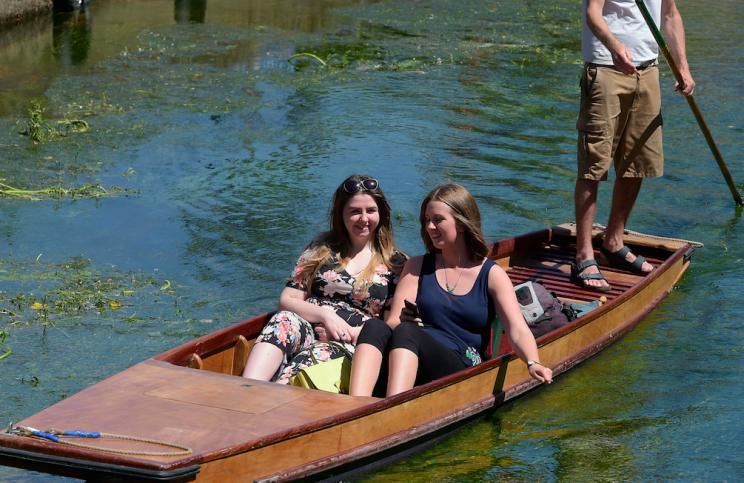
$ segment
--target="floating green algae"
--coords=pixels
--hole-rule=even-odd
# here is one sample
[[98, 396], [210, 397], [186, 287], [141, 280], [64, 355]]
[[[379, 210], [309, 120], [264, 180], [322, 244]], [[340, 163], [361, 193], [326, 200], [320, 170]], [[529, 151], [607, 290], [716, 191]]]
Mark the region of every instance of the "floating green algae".
[[100, 185], [87, 185], [80, 188], [64, 188], [60, 185], [36, 190], [19, 189], [0, 182], [0, 195], [14, 197], [32, 199], [38, 199], [42, 196], [48, 196], [55, 199], [60, 199], [67, 196], [71, 196], [73, 200], [77, 197], [83, 197], [98, 198], [115, 194], [122, 191], [122, 188], [115, 187], [108, 191]]
[[0, 280], [7, 289], [0, 292], [0, 315], [6, 315], [8, 325], [27, 326], [34, 324], [51, 325], [62, 320], [79, 320], [91, 312], [101, 316], [134, 306], [149, 298], [168, 297], [173, 294], [170, 283], [164, 286], [162, 281], [152, 274], [131, 270], [121, 270], [109, 265], [97, 266], [89, 259], [82, 257], [71, 257], [62, 262], [43, 262], [41, 254], [37, 260], [20, 260], [11, 256], [0, 259]]
[[12, 349], [6, 344], [5, 343], [5, 339], [9, 337], [10, 337], [10, 333], [6, 331], [0, 331], [0, 345], [1, 345], [5, 348], [5, 352], [1, 355], [0, 356], [0, 360], [6, 357], [12, 353]]
[[20, 133], [28, 135], [29, 139], [37, 143], [56, 140], [74, 133], [85, 133], [90, 129], [89, 125], [85, 120], [79, 119], [63, 119], [55, 122], [47, 120], [43, 115], [46, 110], [43, 99], [32, 99], [31, 106], [28, 110], [29, 114], [29, 120], [25, 130]]

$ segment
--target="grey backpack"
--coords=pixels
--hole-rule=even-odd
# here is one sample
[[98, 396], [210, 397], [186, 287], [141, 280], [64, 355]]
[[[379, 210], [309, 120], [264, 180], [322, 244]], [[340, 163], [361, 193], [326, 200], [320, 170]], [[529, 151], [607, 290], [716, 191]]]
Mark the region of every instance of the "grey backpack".
[[560, 302], [554, 292], [549, 292], [539, 280], [530, 280], [515, 287], [515, 292], [523, 315], [533, 335], [536, 339], [565, 325], [577, 318], [576, 312], [570, 304]]

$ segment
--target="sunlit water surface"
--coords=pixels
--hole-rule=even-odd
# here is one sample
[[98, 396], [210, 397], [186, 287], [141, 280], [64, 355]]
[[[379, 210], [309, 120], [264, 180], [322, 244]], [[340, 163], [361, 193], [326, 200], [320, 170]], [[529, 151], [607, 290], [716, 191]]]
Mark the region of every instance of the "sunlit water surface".
[[[478, 198], [487, 237], [492, 240], [572, 220], [580, 45], [580, 4], [565, 0], [534, 2], [455, 0], [396, 2], [293, 0], [92, 0], [88, 9], [38, 19], [0, 31], [0, 182], [20, 188], [81, 187], [91, 183], [124, 190], [108, 198], [0, 199], [0, 306], [16, 315], [0, 315], [0, 326], [13, 353], [0, 361], [0, 426], [22, 419], [129, 366], [192, 339], [274, 308], [284, 280], [305, 243], [323, 227], [329, 196], [345, 175], [361, 171], [377, 177], [395, 210], [395, 239], [409, 254], [423, 251], [416, 221], [420, 200], [434, 185], [448, 180], [464, 184]], [[744, 224], [685, 101], [674, 94], [671, 73], [662, 66], [666, 176], [645, 182], [629, 227], [638, 231], [702, 241], [691, 267], [666, 301], [620, 342], [566, 374], [422, 454], [356, 480], [361, 481], [742, 481], [744, 474], [742, 268]], [[697, 99], [736, 181], [744, 180], [743, 27], [737, 2], [681, 2]], [[36, 145], [22, 134], [33, 97], [46, 99], [47, 119], [86, 119], [91, 131]], [[54, 315], [30, 308], [35, 303], [70, 300], [81, 286], [96, 291], [104, 285], [122, 308], [105, 299]], [[0, 480], [28, 482], [70, 480], [0, 466]], [[601, 189], [598, 222], [607, 220], [610, 188]], [[286, 61], [296, 53], [314, 53], [329, 66], [307, 56]]]

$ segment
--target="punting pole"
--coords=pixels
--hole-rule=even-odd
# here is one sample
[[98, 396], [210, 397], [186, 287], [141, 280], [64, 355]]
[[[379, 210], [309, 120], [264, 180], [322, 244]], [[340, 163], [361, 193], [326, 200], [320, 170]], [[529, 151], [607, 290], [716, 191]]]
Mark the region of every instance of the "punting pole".
[[[694, 115], [715, 158], [737, 205], [744, 205], [744, 203], [718, 148], [702, 115], [692, 95], [685, 97], [692, 110]], [[674, 58], [662, 34], [655, 24], [647, 8], [642, 0], [635, 0], [641, 12], [649, 27], [677, 81], [682, 88], [684, 85], [681, 74]]]

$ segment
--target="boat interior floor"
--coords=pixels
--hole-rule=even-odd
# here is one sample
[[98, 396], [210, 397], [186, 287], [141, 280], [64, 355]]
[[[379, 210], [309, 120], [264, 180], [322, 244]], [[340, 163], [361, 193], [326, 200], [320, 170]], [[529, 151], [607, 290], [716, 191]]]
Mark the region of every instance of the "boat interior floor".
[[[570, 267], [576, 255], [576, 245], [555, 245], [551, 244], [541, 251], [537, 251], [528, 257], [514, 261], [506, 270], [513, 284], [517, 285], [533, 279], [542, 281], [546, 288], [556, 294], [562, 301], [587, 302], [597, 300], [601, 296], [605, 296], [608, 302], [618, 297], [640, 281], [644, 276], [606, 266], [600, 265], [600, 269], [612, 287], [610, 291], [602, 292], [580, 287], [570, 282]], [[646, 256], [647, 261], [657, 267], [665, 261], [652, 256]], [[600, 260], [599, 250], [595, 250], [595, 259]]]

